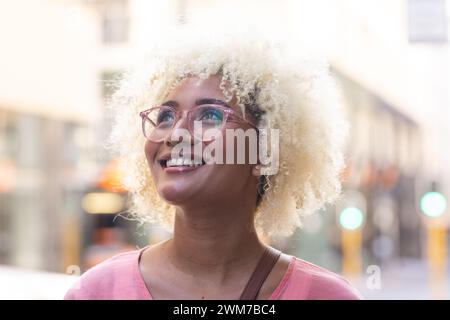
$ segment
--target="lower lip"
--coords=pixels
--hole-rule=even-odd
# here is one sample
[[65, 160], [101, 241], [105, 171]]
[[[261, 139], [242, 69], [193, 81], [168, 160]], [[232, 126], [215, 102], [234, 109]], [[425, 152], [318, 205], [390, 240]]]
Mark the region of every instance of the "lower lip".
[[174, 166], [176, 167], [167, 167], [163, 168], [163, 171], [167, 173], [181, 173], [193, 171], [197, 169], [203, 167], [201, 166], [194, 167], [182, 166], [178, 167]]

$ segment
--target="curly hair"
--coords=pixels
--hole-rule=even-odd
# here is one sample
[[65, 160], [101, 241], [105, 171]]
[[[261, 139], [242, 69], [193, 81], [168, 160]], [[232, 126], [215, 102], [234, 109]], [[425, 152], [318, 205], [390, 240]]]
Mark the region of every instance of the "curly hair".
[[290, 236], [296, 228], [301, 226], [301, 218], [332, 202], [339, 196], [341, 189], [340, 173], [344, 165], [343, 148], [348, 129], [343, 113], [339, 88], [330, 73], [328, 64], [324, 60], [305, 54], [287, 44], [260, 38], [253, 35], [241, 35], [201, 36], [182, 33], [181, 36], [173, 36], [156, 44], [138, 67], [125, 73], [117, 83], [117, 89], [109, 102], [110, 110], [115, 116], [110, 138], [107, 144], [123, 161], [125, 178], [123, 182], [130, 194], [129, 213], [142, 222], [161, 223], [169, 228], [173, 225], [175, 208], [164, 201], [157, 193], [144, 152], [145, 139], [141, 131], [141, 120], [137, 113], [160, 102], [185, 78], [195, 76], [205, 79], [212, 75], [220, 75], [222, 92], [228, 101], [235, 97], [238, 105], [243, 111], [247, 110], [272, 128], [279, 130], [279, 168], [277, 173], [268, 179], [261, 180], [258, 189], [259, 198], [255, 218], [255, 227], [260, 234], [266, 237]]

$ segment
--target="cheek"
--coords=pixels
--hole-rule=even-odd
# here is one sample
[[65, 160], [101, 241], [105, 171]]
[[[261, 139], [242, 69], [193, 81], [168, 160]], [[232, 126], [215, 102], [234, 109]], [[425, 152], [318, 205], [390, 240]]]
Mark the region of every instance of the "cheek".
[[252, 179], [254, 177], [251, 173], [252, 169], [250, 165], [240, 164], [233, 164], [229, 165], [225, 164], [226, 165], [220, 165], [216, 172], [215, 179], [210, 179], [209, 188], [215, 192], [213, 193], [219, 193], [224, 197], [231, 201], [236, 201], [237, 199], [241, 199], [249, 194], [249, 189], [253, 186]]
[[[241, 137], [237, 138], [237, 137], [234, 138], [230, 136], [228, 140], [226, 135], [224, 135], [223, 140], [223, 144], [222, 149], [224, 157], [224, 161], [231, 160], [235, 164], [244, 165], [249, 165], [251, 166], [257, 164], [258, 160], [258, 139], [257, 134], [249, 136]], [[227, 158], [227, 153], [230, 153], [229, 158]], [[247, 130], [244, 127], [243, 130]]]
[[158, 148], [158, 144], [154, 143], [150, 141], [146, 141], [145, 146], [144, 148], [147, 161], [151, 169], [155, 163], [154, 162], [155, 158]]

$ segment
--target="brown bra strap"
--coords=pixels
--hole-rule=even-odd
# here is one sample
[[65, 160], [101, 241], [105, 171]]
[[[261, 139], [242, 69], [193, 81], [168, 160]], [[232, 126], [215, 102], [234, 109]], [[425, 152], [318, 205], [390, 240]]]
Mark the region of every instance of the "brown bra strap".
[[266, 246], [266, 250], [265, 250], [248, 282], [241, 295], [239, 300], [255, 300], [264, 282], [272, 269], [276, 263], [281, 254], [280, 251], [269, 246]]

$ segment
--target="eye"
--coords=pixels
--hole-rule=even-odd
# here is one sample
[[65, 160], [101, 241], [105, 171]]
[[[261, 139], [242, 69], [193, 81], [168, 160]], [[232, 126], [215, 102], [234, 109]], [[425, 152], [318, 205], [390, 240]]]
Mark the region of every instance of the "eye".
[[223, 120], [223, 115], [222, 111], [216, 108], [212, 107], [208, 107], [206, 108], [202, 108], [202, 109], [198, 117], [198, 120], [212, 122], [221, 123]]
[[173, 122], [175, 118], [175, 115], [173, 110], [167, 109], [162, 109], [158, 114], [156, 124], [159, 125], [169, 124]]

